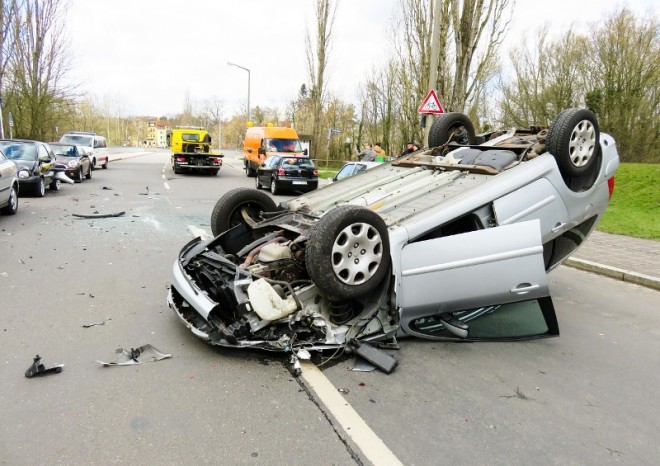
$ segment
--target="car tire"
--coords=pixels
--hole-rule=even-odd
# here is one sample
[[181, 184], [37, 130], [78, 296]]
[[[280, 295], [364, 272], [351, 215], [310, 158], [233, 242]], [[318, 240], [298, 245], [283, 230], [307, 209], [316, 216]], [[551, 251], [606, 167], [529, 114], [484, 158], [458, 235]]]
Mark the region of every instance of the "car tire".
[[94, 170], [96, 169], [96, 160], [94, 157], [91, 162], [91, 169]]
[[43, 178], [39, 178], [39, 182], [34, 188], [34, 193], [35, 197], [44, 197], [45, 195], [45, 182]]
[[275, 178], [272, 178], [271, 181], [270, 187], [270, 191], [272, 195], [276, 195], [280, 193], [281, 190], [277, 187], [277, 183]]
[[389, 241], [388, 230], [384, 220], [377, 213], [359, 206], [347, 205], [335, 208], [322, 217], [312, 229], [306, 247], [305, 262], [308, 273], [315, 284], [333, 299], [351, 299], [367, 293], [378, 287], [388, 272], [390, 263]]
[[91, 164], [85, 177], [88, 180], [92, 179], [92, 169]]
[[81, 166], [76, 174], [74, 181], [78, 183], [82, 183], [84, 179], [83, 170], [82, 166]]
[[109, 160], [107, 157], [106, 160], [104, 164], [102, 165], [102, 169], [108, 169]]
[[451, 112], [442, 114], [433, 122], [429, 131], [429, 147], [434, 147], [441, 146], [450, 142], [454, 142], [464, 145], [473, 145], [477, 142], [474, 127], [469, 117], [463, 113], [455, 112]]
[[18, 207], [18, 193], [16, 188], [13, 184], [10, 189], [9, 194], [8, 205], [0, 209], [0, 212], [5, 215], [13, 215], [17, 213]]
[[[591, 185], [595, 179], [594, 173], [599, 169], [602, 156], [599, 140], [600, 136], [597, 118], [590, 110], [573, 108], [560, 112], [548, 131], [547, 142], [547, 150], [555, 157], [561, 173], [571, 186], [570, 179], [586, 179], [591, 180]], [[580, 189], [591, 187], [581, 183]]]
[[248, 163], [246, 166], [246, 175], [249, 177], [255, 177], [256, 175], [256, 170], [252, 168], [251, 167], [248, 161]]
[[267, 193], [253, 189], [245, 188], [237, 188], [229, 191], [219, 198], [213, 209], [211, 219], [211, 227], [213, 235], [215, 236], [237, 225], [245, 223], [242, 212], [245, 208], [246, 215], [257, 221], [261, 212], [273, 212], [278, 210], [278, 206], [275, 202]]
[[59, 179], [55, 179], [53, 180], [52, 180], [49, 186], [49, 189], [53, 191], [59, 191], [61, 187], [61, 182]]
[[210, 176], [217, 176], [219, 172], [219, 170], [214, 170], [210, 172]]
[[258, 191], [259, 190], [263, 187], [262, 186], [260, 183], [258, 173], [256, 177], [255, 175], [255, 187]]

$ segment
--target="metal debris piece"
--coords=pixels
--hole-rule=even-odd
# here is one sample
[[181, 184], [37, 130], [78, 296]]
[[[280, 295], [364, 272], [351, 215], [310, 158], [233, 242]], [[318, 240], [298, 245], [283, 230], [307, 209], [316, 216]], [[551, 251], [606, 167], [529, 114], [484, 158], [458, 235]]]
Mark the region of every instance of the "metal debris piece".
[[25, 377], [29, 378], [51, 374], [56, 373], [60, 373], [65, 365], [63, 364], [57, 365], [50, 368], [46, 368], [43, 364], [40, 363], [41, 357], [37, 354], [33, 360], [33, 364], [29, 367], [25, 373]]
[[113, 320], [109, 317], [99, 322], [95, 322], [87, 324], [83, 324], [82, 327], [85, 328], [90, 328], [90, 327], [103, 325], [108, 321]]
[[149, 194], [149, 189], [147, 185], [146, 190], [147, 191], [143, 193], [139, 193], [139, 195], [144, 195], [148, 196]]
[[79, 214], [73, 213], [72, 216], [73, 216], [81, 218], [95, 218], [93, 219], [102, 218], [106, 218], [119, 217], [125, 215], [126, 211], [122, 211], [120, 212], [105, 214], [96, 213], [92, 214]]
[[356, 356], [352, 366], [351, 371], [358, 372], [370, 372], [375, 371], [376, 367], [364, 359], [358, 356]]
[[350, 393], [350, 390], [346, 388], [338, 388], [338, 392], [343, 394], [347, 394]]
[[113, 188], [108, 186], [104, 186], [103, 185], [102, 190], [113, 190]]
[[161, 352], [150, 344], [146, 344], [140, 347], [127, 350], [121, 347], [115, 350], [115, 356], [110, 362], [96, 361], [104, 367], [113, 366], [121, 366], [141, 364], [143, 362], [152, 362], [164, 359], [171, 358], [171, 354]]

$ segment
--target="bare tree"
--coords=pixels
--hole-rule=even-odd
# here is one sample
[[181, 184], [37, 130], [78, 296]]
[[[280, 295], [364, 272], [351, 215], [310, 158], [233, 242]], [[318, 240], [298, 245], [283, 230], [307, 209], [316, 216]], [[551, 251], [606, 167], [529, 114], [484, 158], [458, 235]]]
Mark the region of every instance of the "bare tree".
[[55, 128], [60, 117], [66, 112], [73, 97], [73, 88], [64, 84], [63, 78], [69, 70], [69, 58], [65, 51], [67, 50], [61, 22], [62, 0], [25, 0], [21, 5], [12, 25], [12, 32], [15, 38], [15, 50], [9, 62], [8, 105], [13, 111], [15, 118], [16, 136], [35, 139], [48, 139], [54, 137]]
[[203, 108], [204, 106], [204, 111], [208, 116], [209, 121], [212, 125], [216, 126], [218, 137], [218, 148], [221, 149], [221, 130], [221, 121], [224, 110], [224, 102], [220, 98], [216, 96], [212, 96], [204, 101]]
[[316, 32], [314, 45], [308, 29], [306, 37], [306, 54], [308, 74], [312, 86], [310, 90], [310, 98], [312, 109], [312, 153], [314, 157], [319, 157], [320, 137], [322, 133], [322, 116], [325, 97], [326, 74], [332, 31], [336, 9], [336, 2], [334, 8], [332, 0], [316, 0], [315, 4]]

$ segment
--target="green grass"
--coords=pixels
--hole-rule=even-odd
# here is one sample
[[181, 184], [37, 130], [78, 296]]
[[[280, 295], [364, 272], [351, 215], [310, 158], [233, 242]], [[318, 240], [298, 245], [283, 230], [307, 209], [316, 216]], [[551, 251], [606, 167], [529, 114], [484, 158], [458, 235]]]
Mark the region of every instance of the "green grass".
[[660, 164], [646, 164], [622, 163], [615, 176], [614, 194], [602, 219], [598, 226], [598, 230], [605, 232], [650, 239], [660, 239]]

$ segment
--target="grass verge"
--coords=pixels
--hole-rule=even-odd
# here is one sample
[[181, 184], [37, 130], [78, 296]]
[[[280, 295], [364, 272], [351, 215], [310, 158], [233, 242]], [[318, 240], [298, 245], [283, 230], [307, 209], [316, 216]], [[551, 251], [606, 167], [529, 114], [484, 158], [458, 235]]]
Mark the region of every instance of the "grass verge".
[[660, 239], [660, 164], [622, 163], [615, 176], [614, 194], [602, 219], [598, 226], [598, 230], [605, 232], [649, 239]]

